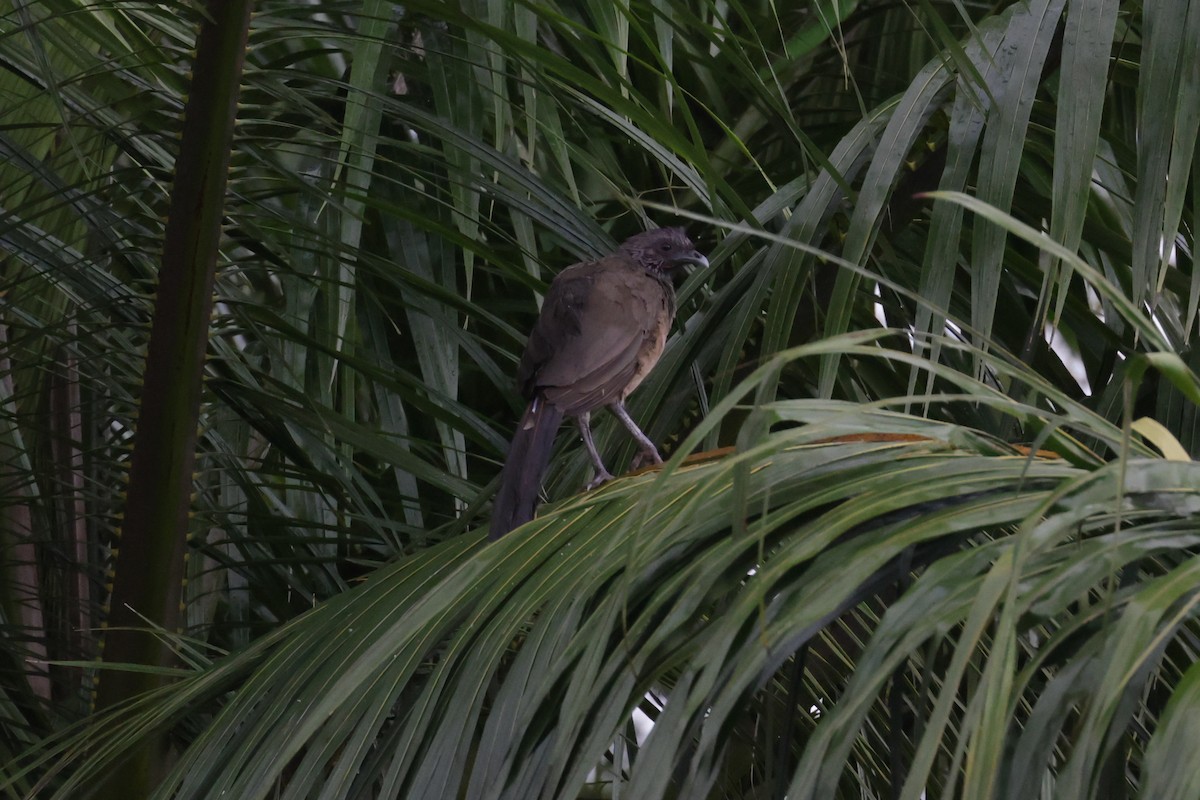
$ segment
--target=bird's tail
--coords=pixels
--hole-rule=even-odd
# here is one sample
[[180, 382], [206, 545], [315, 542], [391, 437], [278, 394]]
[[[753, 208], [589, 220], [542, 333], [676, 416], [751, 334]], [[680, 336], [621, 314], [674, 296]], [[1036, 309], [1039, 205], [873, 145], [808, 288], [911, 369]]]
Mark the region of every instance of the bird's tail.
[[493, 502], [493, 511], [489, 539], [493, 541], [533, 518], [543, 475], [548, 464], [555, 436], [564, 415], [560, 409], [541, 398], [535, 398], [527, 408], [515, 432], [502, 472], [500, 486]]

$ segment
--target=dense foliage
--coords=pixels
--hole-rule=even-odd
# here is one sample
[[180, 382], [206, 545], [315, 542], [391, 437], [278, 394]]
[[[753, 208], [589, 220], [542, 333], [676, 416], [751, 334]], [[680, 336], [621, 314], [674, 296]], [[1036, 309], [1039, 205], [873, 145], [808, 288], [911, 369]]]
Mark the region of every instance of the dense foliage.
[[[0, 792], [7, 797], [164, 797], [1197, 798], [1200, 703], [1200, 468], [1197, 229], [1200, 5], [1181, 0], [1036, 0], [985, 7], [938, 1], [781, 4], [758, 0], [255, 2], [241, 80], [204, 67], [200, 3], [0, 1]], [[555, 271], [651, 224], [686, 224], [712, 264], [681, 281], [675, 336], [630, 409], [671, 458], [667, 466], [581, 495], [589, 461], [573, 436], [561, 435], [540, 518], [491, 547], [482, 542], [499, 463], [522, 404], [511, 378], [540, 295]], [[221, 224], [210, 328], [192, 333], [207, 355], [199, 417], [155, 403], [145, 358], [160, 284], [202, 266], [172, 258], [185, 220]], [[170, 474], [128, 474], [134, 446], [189, 463], [138, 428], [149, 414], [198, 432], [187, 530], [127, 525], [126, 492], [163, 498]], [[93, 705], [113, 594], [158, 600], [130, 610], [175, 651], [176, 664], [130, 673], [146, 693]], [[184, 114], [208, 114], [200, 83], [239, 101], [232, 146], [182, 136]], [[229, 160], [225, 196], [180, 196], [179, 174]], [[626, 465], [635, 449], [613, 419], [600, 418], [598, 441], [612, 465]], [[149, 741], [174, 755], [153, 770], [130, 768]], [[143, 558], [163, 542], [189, 552], [186, 564]]]

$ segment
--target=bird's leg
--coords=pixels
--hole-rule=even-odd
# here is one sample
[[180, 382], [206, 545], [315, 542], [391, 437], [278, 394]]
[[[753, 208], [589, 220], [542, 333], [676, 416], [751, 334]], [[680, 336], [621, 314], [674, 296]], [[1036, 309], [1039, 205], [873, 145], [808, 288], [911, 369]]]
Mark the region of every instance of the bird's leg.
[[590, 413], [586, 412], [577, 415], [577, 422], [586, 447], [591, 458], [596, 472], [595, 477], [585, 486], [585, 490], [591, 490], [610, 480], [614, 477], [606, 468], [601, 459], [594, 442], [590, 428]]
[[626, 409], [622, 400], [610, 405], [610, 409], [624, 425], [630, 433], [641, 446], [641, 453], [637, 460], [639, 466], [647, 461], [654, 464], [662, 464], [663, 461], [656, 447], [651, 440], [647, 437], [633, 420]]

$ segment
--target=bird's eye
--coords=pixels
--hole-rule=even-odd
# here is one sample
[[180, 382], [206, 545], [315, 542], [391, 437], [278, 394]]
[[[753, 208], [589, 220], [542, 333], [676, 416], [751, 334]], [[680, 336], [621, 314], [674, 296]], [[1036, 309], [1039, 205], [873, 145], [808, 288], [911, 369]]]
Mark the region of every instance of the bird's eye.
[[665, 252], [671, 250], [672, 246], [670, 243], [663, 242], [660, 246], [660, 250]]

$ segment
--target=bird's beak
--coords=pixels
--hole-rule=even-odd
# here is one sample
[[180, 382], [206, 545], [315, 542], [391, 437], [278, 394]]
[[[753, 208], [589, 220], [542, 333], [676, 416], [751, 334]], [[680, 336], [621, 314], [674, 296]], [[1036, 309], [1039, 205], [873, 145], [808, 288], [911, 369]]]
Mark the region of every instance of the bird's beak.
[[674, 261], [676, 266], [684, 264], [692, 264], [702, 268], [706, 268], [710, 265], [707, 257], [696, 250], [686, 254], [681, 254], [675, 257]]

